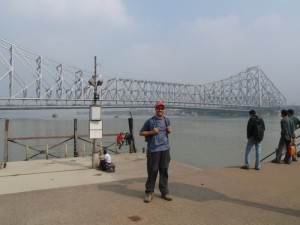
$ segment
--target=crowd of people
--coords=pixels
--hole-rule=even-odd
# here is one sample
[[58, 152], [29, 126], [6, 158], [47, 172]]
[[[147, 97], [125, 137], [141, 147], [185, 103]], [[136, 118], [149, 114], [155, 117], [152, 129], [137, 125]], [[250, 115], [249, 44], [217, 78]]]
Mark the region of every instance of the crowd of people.
[[121, 132], [117, 135], [116, 140], [118, 148], [118, 149], [122, 149], [121, 148], [124, 144], [124, 142], [126, 146], [128, 145], [130, 146], [132, 141], [132, 137], [127, 131], [125, 134], [122, 132]]
[[[299, 118], [294, 115], [294, 109], [284, 109], [280, 111], [282, 119], [280, 120], [281, 133], [278, 146], [275, 152], [275, 158], [270, 162], [280, 164], [282, 156], [284, 155], [283, 163], [290, 164], [294, 161], [298, 161], [295, 141], [296, 137], [296, 130], [300, 128], [300, 122]], [[263, 119], [258, 116], [254, 109], [248, 112], [250, 117], [247, 126], [247, 137], [248, 141], [246, 147], [244, 165], [240, 168], [245, 169], [249, 169], [249, 154], [253, 146], [255, 146], [256, 154], [255, 167], [256, 171], [261, 169], [261, 143], [263, 139], [263, 133], [265, 130], [265, 125]], [[260, 124], [261, 125], [257, 125], [259, 122], [256, 121], [260, 121]]]
[[296, 135], [295, 131], [300, 128], [300, 120], [294, 115], [294, 111], [293, 109], [290, 109], [286, 110], [282, 110], [281, 112], [281, 116], [282, 118], [280, 122], [281, 128], [281, 136], [279, 142], [278, 147], [276, 150], [276, 155], [275, 159], [272, 160], [273, 163], [279, 163], [281, 162], [281, 158], [285, 150], [285, 154], [284, 161], [287, 164], [291, 164], [292, 161], [298, 161], [295, 148], [295, 141]]
[[[169, 195], [168, 182], [168, 171], [170, 160], [170, 147], [168, 138], [168, 134], [172, 132], [169, 119], [164, 116], [165, 104], [162, 102], [157, 102], [155, 106], [155, 115], [147, 120], [146, 121], [140, 131], [140, 136], [144, 136], [147, 143], [147, 171], [148, 177], [145, 186], [145, 194], [144, 200], [147, 204], [152, 201], [157, 176], [159, 172], [159, 189], [161, 193], [161, 197], [166, 200], [171, 201], [172, 197]], [[300, 120], [294, 114], [294, 109], [285, 110], [285, 109], [280, 111], [282, 118], [280, 122], [281, 130], [281, 136], [279, 142], [278, 147], [274, 153], [276, 153], [276, 158], [270, 162], [277, 163], [281, 163], [282, 155], [285, 155], [283, 161], [287, 164], [298, 161], [295, 141], [296, 137], [295, 131], [300, 128]], [[240, 168], [245, 169], [250, 169], [250, 159], [249, 154], [254, 145], [256, 152], [255, 168], [257, 170], [261, 170], [261, 143], [264, 137], [264, 133], [266, 129], [264, 121], [256, 112], [255, 110], [250, 110], [249, 113], [250, 118], [249, 118], [247, 126], [247, 142], [245, 154], [244, 165]]]
[[[154, 196], [154, 192], [157, 176], [159, 173], [159, 189], [161, 193], [161, 198], [168, 201], [172, 201], [172, 197], [169, 195], [168, 178], [168, 172], [169, 164], [171, 159], [170, 154], [170, 148], [168, 136], [172, 131], [169, 118], [164, 116], [165, 108], [165, 103], [160, 101], [155, 104], [155, 115], [152, 117], [146, 120], [139, 133], [140, 136], [144, 136], [147, 143], [147, 174], [148, 176], [145, 185], [145, 193], [144, 202], [148, 203], [151, 202]], [[285, 110], [286, 109], [280, 111], [282, 119], [280, 120], [281, 134], [278, 146], [276, 150], [273, 154], [276, 153], [275, 159], [270, 162], [280, 164], [282, 156], [285, 155], [283, 161], [287, 164], [298, 161], [295, 141], [296, 137], [295, 131], [300, 128], [300, 120], [294, 114], [294, 109]], [[249, 157], [251, 150], [255, 145], [256, 152], [255, 167], [256, 171], [261, 169], [261, 144], [264, 137], [264, 133], [266, 129], [264, 121], [256, 112], [255, 110], [249, 110], [249, 118], [247, 126], [247, 141], [244, 160], [244, 165], [240, 168], [245, 169], [250, 169], [250, 157]], [[121, 132], [116, 136], [116, 140], [119, 150], [124, 145], [131, 145], [132, 138], [130, 134]], [[104, 156], [103, 165], [111, 163], [111, 158], [105, 149]]]

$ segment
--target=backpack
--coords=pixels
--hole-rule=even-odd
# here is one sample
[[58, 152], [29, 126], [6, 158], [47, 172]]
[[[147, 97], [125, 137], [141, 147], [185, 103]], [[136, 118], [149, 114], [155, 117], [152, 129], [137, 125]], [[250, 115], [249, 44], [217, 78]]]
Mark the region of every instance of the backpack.
[[264, 136], [265, 127], [263, 119], [259, 117], [255, 117], [254, 119], [253, 126], [253, 137], [255, 142], [261, 142], [263, 140]]
[[[153, 130], [154, 127], [157, 127], [155, 116], [153, 116], [150, 120], [150, 130]], [[150, 136], [145, 136], [145, 142], [149, 142], [148, 143], [152, 142], [154, 135], [148, 135]], [[168, 118], [164, 117], [163, 117], [165, 121], [166, 127], [169, 126], [170, 126], [170, 120]], [[167, 134], [168, 136], [168, 133]]]

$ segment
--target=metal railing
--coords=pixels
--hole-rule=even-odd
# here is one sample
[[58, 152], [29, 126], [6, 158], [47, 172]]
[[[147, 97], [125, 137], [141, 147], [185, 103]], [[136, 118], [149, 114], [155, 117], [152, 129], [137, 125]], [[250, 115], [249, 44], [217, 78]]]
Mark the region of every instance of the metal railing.
[[[18, 145], [24, 147], [25, 155], [25, 162], [40, 155], [44, 155], [47, 160], [49, 157], [60, 158], [64, 157], [67, 158], [69, 154], [69, 146], [71, 145], [73, 149], [73, 157], [77, 157], [80, 156], [85, 157], [89, 152], [102, 154], [103, 149], [108, 149], [107, 150], [116, 154], [120, 153], [117, 143], [115, 140], [107, 142], [103, 142], [102, 139], [96, 143], [97, 152], [93, 147], [94, 142], [90, 139], [88, 134], [78, 134], [77, 127], [77, 119], [74, 119], [74, 129], [72, 135], [50, 136], [19, 136], [17, 137], [9, 136], [9, 121], [7, 118], [5, 121], [4, 140], [3, 163], [3, 167], [6, 168], [7, 163], [9, 160], [9, 143], [13, 143]], [[46, 143], [41, 145], [30, 145], [23, 142], [33, 140], [56, 140], [57, 142], [50, 145]], [[118, 134], [112, 133], [110, 134], [103, 134], [103, 137], [116, 137]], [[64, 147], [57, 150], [58, 146], [63, 146]], [[81, 142], [81, 149], [79, 143], [79, 139]], [[93, 151], [89, 151], [90, 148]], [[69, 142], [73, 142], [72, 144]]]

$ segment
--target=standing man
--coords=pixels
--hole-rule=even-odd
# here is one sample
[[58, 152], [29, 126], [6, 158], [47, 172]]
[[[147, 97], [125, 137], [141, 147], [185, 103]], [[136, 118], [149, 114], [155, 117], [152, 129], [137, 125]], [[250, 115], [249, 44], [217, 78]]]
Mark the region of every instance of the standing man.
[[[274, 163], [278, 163], [278, 165], [281, 161], [281, 157], [283, 153], [284, 148], [290, 145], [292, 136], [294, 135], [294, 130], [292, 121], [289, 119], [287, 110], [282, 110], [281, 112], [281, 116], [282, 118], [280, 122], [281, 128], [281, 136], [279, 142], [278, 147], [276, 150], [276, 158], [270, 162]], [[291, 162], [291, 156], [287, 153], [285, 159], [284, 157], [284, 161], [286, 164], [290, 164]]]
[[133, 152], [132, 139], [132, 135], [128, 133], [127, 136], [127, 140], [126, 138], [127, 143], [129, 146], [129, 152], [132, 153]]
[[171, 201], [172, 199], [169, 194], [168, 183], [168, 171], [170, 160], [170, 147], [169, 143], [168, 134], [171, 133], [172, 129], [170, 126], [170, 122], [168, 118], [164, 117], [165, 103], [160, 101], [156, 103], [155, 108], [156, 115], [148, 119], [144, 124], [140, 131], [140, 136], [144, 136], [147, 143], [147, 171], [148, 177], [145, 186], [145, 191], [146, 195], [143, 202], [149, 203], [153, 199], [153, 195], [155, 187], [156, 179], [159, 171], [159, 188], [161, 193], [161, 197], [167, 201]]
[[249, 118], [247, 126], [247, 137], [248, 141], [246, 146], [245, 157], [245, 161], [244, 166], [240, 167], [243, 169], [249, 169], [250, 165], [249, 164], [249, 155], [252, 148], [255, 144], [256, 154], [255, 169], [260, 171], [261, 167], [260, 163], [261, 153], [261, 140], [262, 142], [264, 136], [265, 126], [263, 119], [261, 118], [257, 115], [255, 110], [250, 110], [249, 113], [250, 118]]
[[[293, 124], [294, 129], [293, 142], [295, 142], [296, 132], [297, 128], [298, 130], [300, 126], [300, 122], [299, 118], [294, 115], [294, 110], [292, 109], [288, 109], [288, 115]], [[292, 161], [298, 161], [297, 158], [297, 152], [295, 152], [295, 155], [292, 155]]]

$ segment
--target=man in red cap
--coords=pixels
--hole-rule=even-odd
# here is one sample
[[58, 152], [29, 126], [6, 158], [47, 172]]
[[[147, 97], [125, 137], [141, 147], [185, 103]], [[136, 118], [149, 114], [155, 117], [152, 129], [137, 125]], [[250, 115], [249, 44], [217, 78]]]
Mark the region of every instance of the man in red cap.
[[165, 103], [161, 101], [158, 101], [155, 106], [156, 115], [148, 119], [144, 124], [140, 131], [140, 136], [145, 136], [145, 140], [147, 143], [147, 169], [148, 177], [145, 186], [146, 190], [145, 191], [146, 195], [144, 201], [148, 203], [153, 199], [153, 194], [154, 192], [156, 179], [159, 171], [159, 188], [161, 193], [161, 197], [167, 201], [171, 201], [172, 199], [169, 194], [168, 183], [168, 170], [170, 159], [170, 147], [169, 143], [168, 134], [172, 132], [169, 119], [164, 117]]

